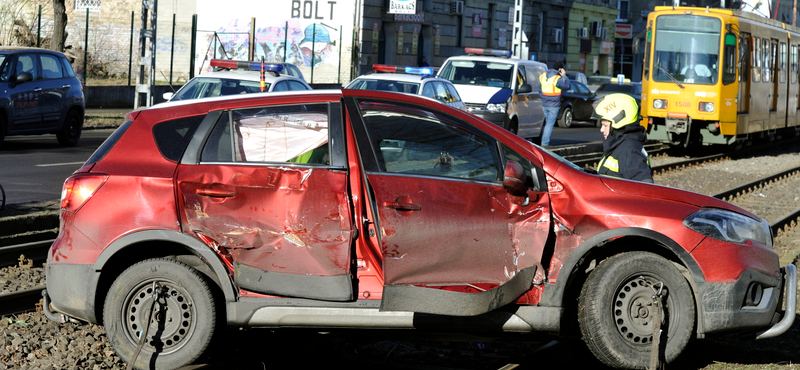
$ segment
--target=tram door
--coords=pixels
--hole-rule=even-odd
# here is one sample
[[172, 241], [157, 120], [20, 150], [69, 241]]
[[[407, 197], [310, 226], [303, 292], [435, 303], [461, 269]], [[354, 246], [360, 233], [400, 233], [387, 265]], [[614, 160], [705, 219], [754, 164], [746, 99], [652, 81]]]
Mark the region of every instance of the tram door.
[[778, 127], [778, 117], [782, 117], [779, 111], [779, 103], [781, 99], [780, 88], [780, 80], [778, 77], [778, 69], [779, 65], [778, 60], [778, 41], [775, 39], [771, 39], [770, 46], [770, 55], [769, 59], [770, 67], [770, 82], [772, 85], [772, 91], [770, 109], [770, 117], [769, 128], [774, 129]]
[[790, 66], [789, 75], [790, 73], [789, 101], [787, 115], [788, 116], [787, 123], [788, 126], [795, 126], [800, 124], [800, 99], [798, 95], [800, 92], [799, 76], [800, 72], [800, 45], [793, 44], [795, 45], [791, 45], [790, 62]]

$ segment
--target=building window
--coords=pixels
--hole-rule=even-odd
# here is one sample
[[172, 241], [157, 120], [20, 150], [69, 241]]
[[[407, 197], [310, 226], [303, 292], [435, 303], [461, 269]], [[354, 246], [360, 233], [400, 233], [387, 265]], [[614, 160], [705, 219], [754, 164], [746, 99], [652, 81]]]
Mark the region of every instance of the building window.
[[629, 18], [629, 11], [630, 13], [629, 5], [630, 1], [628, 0], [619, 0], [617, 6], [619, 12], [616, 21], [622, 21], [626, 22]]

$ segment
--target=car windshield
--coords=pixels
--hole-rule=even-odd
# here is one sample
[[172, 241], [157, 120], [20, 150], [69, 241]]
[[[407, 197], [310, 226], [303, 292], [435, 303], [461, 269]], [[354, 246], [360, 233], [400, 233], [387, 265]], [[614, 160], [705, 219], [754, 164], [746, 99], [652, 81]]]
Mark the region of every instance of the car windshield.
[[419, 89], [419, 83], [404, 81], [376, 79], [360, 78], [347, 85], [347, 89], [370, 90], [384, 91], [408, 93], [413, 94], [417, 94]]
[[[171, 100], [181, 100], [220, 96], [259, 92], [260, 90], [260, 82], [256, 81], [229, 79], [199, 77], [193, 79], [176, 93], [177, 97]], [[270, 87], [270, 83], [266, 83], [264, 91], [268, 91]]]
[[675, 81], [692, 84], [707, 84], [716, 83], [719, 72], [717, 66], [719, 57], [720, 37], [722, 25], [719, 19], [710, 17], [690, 15], [665, 15], [657, 18], [656, 23], [655, 42], [653, 62], [654, 80], [662, 82], [671, 82]]
[[458, 60], [452, 60], [443, 67], [438, 77], [446, 79], [450, 81], [454, 84], [466, 85], [487, 86], [505, 88], [510, 88], [512, 84], [514, 65], [509, 63], [488, 61]]
[[10, 72], [11, 68], [10, 64], [5, 63], [6, 59], [6, 54], [0, 54], [0, 81], [7, 82], [10, 76]]

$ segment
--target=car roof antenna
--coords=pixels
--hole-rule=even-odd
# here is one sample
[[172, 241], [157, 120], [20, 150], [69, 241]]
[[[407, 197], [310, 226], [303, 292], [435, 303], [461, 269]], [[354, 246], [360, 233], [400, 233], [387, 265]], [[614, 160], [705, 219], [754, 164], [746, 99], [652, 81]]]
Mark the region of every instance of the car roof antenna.
[[[173, 92], [173, 96], [175, 96], [179, 99], [177, 100], [183, 100], [179, 97], [181, 96], [178, 96], [176, 91], [170, 81], [169, 85], [171, 89]], [[163, 70], [158, 71], [160, 72], [165, 79], [166, 81], [167, 79], [167, 78], [163, 71]]]

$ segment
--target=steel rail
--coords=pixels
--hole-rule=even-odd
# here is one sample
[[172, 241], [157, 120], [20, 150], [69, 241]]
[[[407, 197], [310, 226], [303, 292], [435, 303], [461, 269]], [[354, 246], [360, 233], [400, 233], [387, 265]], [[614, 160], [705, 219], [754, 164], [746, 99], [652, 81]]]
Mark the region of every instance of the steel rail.
[[41, 286], [10, 293], [0, 294], [0, 316], [3, 316], [32, 311], [36, 310], [36, 306], [40, 301], [42, 297], [41, 293], [46, 287]]
[[46, 261], [48, 250], [55, 240], [49, 238], [44, 240], [0, 247], [0, 268], [17, 264], [20, 254], [24, 254], [26, 258], [37, 262]]

